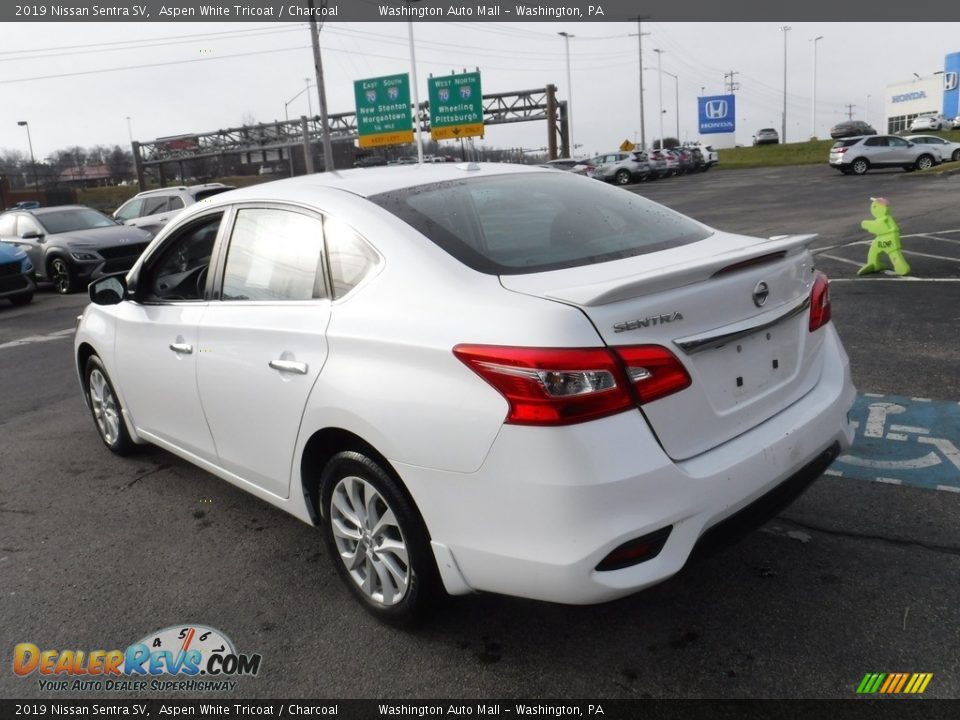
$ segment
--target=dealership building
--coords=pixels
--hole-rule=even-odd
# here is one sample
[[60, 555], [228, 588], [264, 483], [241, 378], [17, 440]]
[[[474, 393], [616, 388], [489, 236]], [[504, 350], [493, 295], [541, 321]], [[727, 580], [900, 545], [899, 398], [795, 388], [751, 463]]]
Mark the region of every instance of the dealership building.
[[922, 114], [939, 113], [951, 119], [960, 114], [958, 103], [960, 99], [960, 51], [946, 56], [943, 70], [926, 77], [916, 77], [912, 80], [887, 86], [885, 94], [884, 116], [886, 120], [886, 133], [896, 133], [906, 130], [911, 120]]

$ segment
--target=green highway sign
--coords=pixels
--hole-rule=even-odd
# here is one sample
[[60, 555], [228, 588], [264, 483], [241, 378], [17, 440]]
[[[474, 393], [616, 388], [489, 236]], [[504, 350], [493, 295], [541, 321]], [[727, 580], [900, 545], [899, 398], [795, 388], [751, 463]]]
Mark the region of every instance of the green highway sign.
[[430, 110], [431, 138], [435, 140], [474, 136], [484, 137], [483, 105], [480, 76], [479, 72], [429, 78], [428, 83]]
[[366, 148], [409, 143], [413, 142], [413, 119], [411, 109], [409, 77], [406, 73], [354, 81], [356, 117], [360, 148]]

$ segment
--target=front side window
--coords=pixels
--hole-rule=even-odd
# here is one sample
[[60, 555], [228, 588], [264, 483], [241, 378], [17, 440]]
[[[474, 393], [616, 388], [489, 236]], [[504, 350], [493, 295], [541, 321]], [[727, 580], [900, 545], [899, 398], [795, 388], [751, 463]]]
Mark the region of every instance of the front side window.
[[294, 211], [262, 208], [248, 208], [237, 211], [227, 256], [223, 281], [222, 299], [229, 301], [241, 300], [274, 301], [308, 300], [325, 296], [320, 265], [323, 243], [323, 225], [320, 219]]
[[164, 244], [160, 250], [156, 261], [150, 262], [147, 286], [148, 301], [164, 301], [203, 300], [209, 266], [222, 215], [218, 213], [195, 222]]
[[373, 196], [370, 200], [403, 220], [468, 267], [490, 274], [523, 274], [586, 265], [644, 254], [703, 240], [713, 234], [710, 229], [657, 203], [602, 183], [590, 182], [571, 175], [543, 172], [465, 179], [403, 189]]
[[169, 196], [165, 195], [158, 195], [145, 198], [142, 213], [143, 217], [161, 213], [166, 211], [168, 207], [168, 200]]

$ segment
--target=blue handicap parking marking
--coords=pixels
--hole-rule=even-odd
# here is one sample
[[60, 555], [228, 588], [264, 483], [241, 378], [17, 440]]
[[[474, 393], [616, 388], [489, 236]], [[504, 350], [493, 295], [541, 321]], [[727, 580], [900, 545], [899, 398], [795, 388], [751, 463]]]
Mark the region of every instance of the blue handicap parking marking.
[[831, 475], [921, 487], [960, 493], [960, 403], [887, 395], [864, 394], [858, 396], [850, 414], [856, 428], [854, 444], [836, 460], [827, 473]]

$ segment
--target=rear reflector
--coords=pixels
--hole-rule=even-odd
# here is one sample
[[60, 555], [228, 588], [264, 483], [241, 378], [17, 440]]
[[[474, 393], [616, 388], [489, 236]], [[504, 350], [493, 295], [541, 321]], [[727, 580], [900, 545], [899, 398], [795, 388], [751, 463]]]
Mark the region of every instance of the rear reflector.
[[811, 333], [829, 322], [831, 318], [831, 304], [829, 290], [829, 281], [827, 277], [824, 273], [817, 271], [815, 275], [814, 283], [811, 292], [811, 304], [809, 322], [809, 329]]
[[505, 422], [512, 424], [555, 426], [573, 424], [612, 415], [681, 390], [690, 384], [690, 378], [683, 366], [668, 349], [658, 346], [632, 346], [613, 349], [601, 348], [539, 348], [474, 345], [458, 345], [453, 350], [454, 355], [498, 391], [507, 400], [509, 407]]
[[654, 558], [660, 553], [672, 530], [672, 526], [668, 526], [652, 533], [631, 540], [619, 546], [607, 555], [596, 567], [596, 571], [608, 571], [617, 570], [632, 566]]

